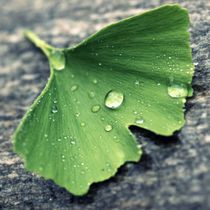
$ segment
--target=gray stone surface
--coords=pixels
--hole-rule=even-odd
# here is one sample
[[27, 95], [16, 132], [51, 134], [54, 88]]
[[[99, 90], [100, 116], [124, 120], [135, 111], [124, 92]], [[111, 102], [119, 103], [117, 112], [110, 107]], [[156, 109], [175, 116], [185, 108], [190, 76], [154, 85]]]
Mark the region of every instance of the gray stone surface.
[[[210, 0], [177, 1], [157, 0], [120, 0], [116, 1], [110, 0], [97, 0], [91, 1], [73, 0], [69, 1], [21, 0], [0, 0], [0, 209], [72, 209], [76, 210], [85, 209], [128, 209], [195, 210], [210, 210], [210, 52]], [[178, 2], [183, 6], [189, 9], [191, 20], [191, 43], [193, 50], [193, 60], [197, 64], [193, 84], [195, 91], [194, 96], [187, 102], [186, 126], [172, 137], [166, 138], [135, 128], [131, 128], [143, 145], [144, 154], [140, 162], [136, 164], [127, 164], [121, 168], [115, 177], [107, 181], [92, 186], [90, 191], [85, 197], [76, 197], [49, 181], [27, 172], [23, 168], [23, 164], [19, 157], [12, 152], [11, 136], [26, 110], [44, 86], [49, 74], [47, 61], [43, 54], [22, 37], [22, 29], [27, 28], [32, 29], [48, 42], [58, 47], [64, 47], [75, 44], [108, 23], [130, 16], [162, 4], [173, 2]]]

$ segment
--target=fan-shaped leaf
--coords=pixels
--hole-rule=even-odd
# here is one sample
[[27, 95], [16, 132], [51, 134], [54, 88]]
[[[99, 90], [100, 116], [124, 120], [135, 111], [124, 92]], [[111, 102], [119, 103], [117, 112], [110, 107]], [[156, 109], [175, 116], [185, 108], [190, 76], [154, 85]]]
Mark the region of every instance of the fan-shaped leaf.
[[141, 150], [128, 128], [131, 125], [136, 125], [162, 135], [170, 135], [184, 125], [184, 119], [183, 108], [186, 97], [192, 95], [191, 82], [194, 68], [192, 62], [188, 31], [189, 20], [187, 11], [176, 5], [167, 5], [140, 15], [129, 18], [108, 26], [73, 48], [69, 49], [56, 49], [40, 40], [30, 31], [25, 34], [39, 47], [43, 50], [49, 60], [51, 71], [51, 76], [45, 88], [29, 110], [15, 133], [14, 140], [15, 151], [24, 157], [26, 168], [54, 181], [74, 194], [79, 195], [86, 193], [91, 183], [107, 179], [115, 174], [118, 167], [126, 161], [138, 161], [141, 155]]

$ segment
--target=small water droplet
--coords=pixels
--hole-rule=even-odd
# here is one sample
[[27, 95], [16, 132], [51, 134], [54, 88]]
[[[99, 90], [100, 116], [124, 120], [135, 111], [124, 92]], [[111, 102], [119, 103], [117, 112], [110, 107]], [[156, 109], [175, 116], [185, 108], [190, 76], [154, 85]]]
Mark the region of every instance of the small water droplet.
[[94, 91], [90, 91], [88, 94], [90, 98], [94, 98], [95, 96], [95, 92]]
[[79, 117], [80, 115], [80, 113], [78, 112], [74, 114], [76, 115], [74, 116]]
[[183, 84], [170, 84], [172, 85], [168, 86], [168, 92], [169, 96], [173, 97], [171, 98], [175, 98], [186, 97], [188, 95], [188, 91], [187, 87]]
[[142, 148], [142, 145], [137, 145], [137, 148], [140, 149]]
[[120, 139], [117, 138], [117, 136], [112, 137], [114, 138], [114, 141], [118, 143], [119, 141], [120, 143]]
[[138, 113], [137, 111], [133, 111], [133, 112], [136, 116]]
[[86, 125], [83, 121], [81, 124], [82, 128], [83, 127]]
[[139, 124], [143, 124], [144, 123], [144, 119], [142, 118], [136, 118], [135, 123]]
[[44, 134], [44, 137], [47, 138], [49, 136], [46, 134]]
[[119, 108], [122, 104], [124, 99], [124, 95], [120, 92], [112, 90], [113, 91], [108, 92], [106, 96], [105, 97], [105, 106], [111, 109], [115, 109]]
[[139, 85], [140, 83], [137, 79], [135, 82], [135, 85]]
[[94, 113], [98, 112], [100, 109], [101, 108], [100, 105], [94, 105], [93, 107], [92, 105], [91, 111]]
[[65, 157], [66, 156], [62, 155], [62, 162], [65, 162]]
[[77, 85], [73, 85], [71, 88], [72, 93], [73, 92], [77, 90], [79, 86]]
[[57, 107], [55, 106], [53, 106], [51, 111], [53, 112], [51, 113], [57, 113], [58, 111]]
[[93, 79], [93, 83], [96, 84], [98, 83], [97, 79]]
[[69, 142], [73, 145], [77, 144], [76, 143], [76, 142], [72, 140]]
[[52, 52], [50, 54], [50, 60], [52, 67], [56, 70], [60, 71], [64, 69], [65, 67], [65, 56], [63, 52], [59, 50], [52, 50]]
[[110, 132], [112, 130], [112, 126], [109, 124], [105, 126], [105, 131]]
[[99, 62], [98, 65], [101, 66], [102, 66], [102, 63]]
[[62, 139], [58, 138], [58, 142], [62, 141], [60, 140]]

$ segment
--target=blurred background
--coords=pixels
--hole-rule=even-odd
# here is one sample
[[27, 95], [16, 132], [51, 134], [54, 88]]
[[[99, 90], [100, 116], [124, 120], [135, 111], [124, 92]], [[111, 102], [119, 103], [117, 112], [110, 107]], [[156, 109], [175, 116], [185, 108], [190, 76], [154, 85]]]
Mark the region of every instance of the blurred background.
[[[173, 1], [161, 0], [65, 0], [52, 0], [48, 1], [44, 0], [0, 0], [0, 209], [73, 209], [77, 210], [88, 209], [134, 209], [189, 210], [210, 210], [210, 101], [210, 0]], [[166, 138], [135, 128], [131, 128], [132, 132], [138, 137], [138, 141], [143, 145], [144, 154], [140, 162], [136, 164], [127, 164], [121, 168], [115, 177], [107, 181], [92, 186], [90, 191], [85, 197], [75, 197], [52, 182], [25, 171], [21, 159], [12, 151], [11, 136], [26, 110], [45, 85], [49, 74], [49, 69], [47, 61], [43, 54], [24, 38], [22, 34], [24, 29], [30, 29], [40, 36], [47, 42], [57, 47], [66, 47], [74, 45], [109, 23], [137, 14], [166, 3], [178, 3], [189, 10], [191, 22], [190, 30], [193, 59], [196, 69], [195, 75], [193, 80], [194, 96], [188, 100], [186, 107], [186, 124], [184, 128], [173, 136]]]

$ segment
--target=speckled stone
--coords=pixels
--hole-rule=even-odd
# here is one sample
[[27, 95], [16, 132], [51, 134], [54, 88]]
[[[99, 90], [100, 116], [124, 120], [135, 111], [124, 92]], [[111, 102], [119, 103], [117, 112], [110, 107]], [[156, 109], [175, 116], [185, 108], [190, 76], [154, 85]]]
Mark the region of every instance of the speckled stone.
[[[114, 1], [108, 0], [83, 0], [59, 1], [53, 0], [49, 1], [41, 0], [0, 0], [0, 139], [0, 209], [21, 209], [25, 210], [29, 209], [90, 210], [96, 209], [163, 210], [210, 210], [210, 43], [210, 0], [175, 1], [159, 0], [133, 0], [129, 1], [123, 0]], [[22, 37], [22, 31], [26, 28], [30, 28], [48, 42], [58, 47], [72, 46], [107, 24], [112, 22], [164, 4], [165, 3], [179, 3], [190, 10], [191, 26], [191, 44], [193, 51], [193, 59], [196, 65], [196, 72], [193, 80], [194, 96], [187, 102], [186, 111], [186, 124], [182, 130], [171, 137], [165, 138], [143, 130], [132, 127], [132, 131], [143, 145], [144, 154], [140, 162], [136, 164], [129, 163], [122, 167], [114, 178], [92, 186], [90, 191], [85, 197], [75, 197], [52, 182], [25, 171], [22, 162], [18, 156], [12, 152], [11, 136], [26, 110], [43, 88], [49, 75], [49, 70], [47, 61], [40, 51]]]

